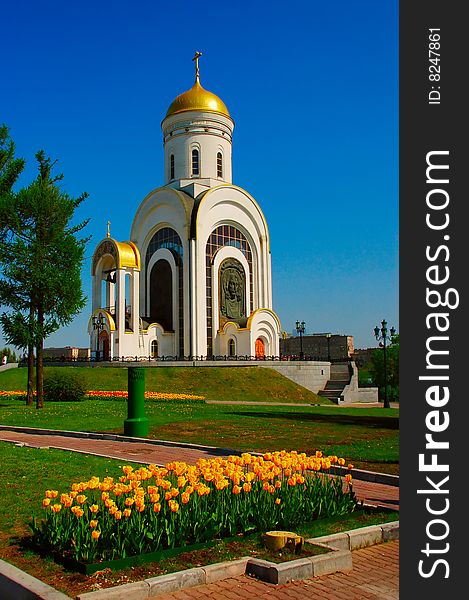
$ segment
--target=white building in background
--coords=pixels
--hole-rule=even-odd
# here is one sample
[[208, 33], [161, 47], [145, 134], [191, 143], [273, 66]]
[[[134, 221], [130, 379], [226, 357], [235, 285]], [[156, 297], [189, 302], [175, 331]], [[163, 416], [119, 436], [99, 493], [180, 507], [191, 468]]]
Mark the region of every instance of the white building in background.
[[196, 75], [193, 87], [176, 98], [170, 105], [163, 121], [165, 185], [150, 192], [138, 207], [130, 232], [130, 241], [118, 242], [109, 235], [97, 245], [92, 262], [92, 313], [88, 327], [91, 351], [98, 351], [101, 358], [125, 357], [188, 356], [210, 357], [220, 355], [279, 356], [280, 321], [272, 309], [271, 257], [268, 227], [260, 207], [248, 192], [232, 183], [232, 138], [234, 123], [222, 99], [201, 87], [197, 53], [195, 54]]

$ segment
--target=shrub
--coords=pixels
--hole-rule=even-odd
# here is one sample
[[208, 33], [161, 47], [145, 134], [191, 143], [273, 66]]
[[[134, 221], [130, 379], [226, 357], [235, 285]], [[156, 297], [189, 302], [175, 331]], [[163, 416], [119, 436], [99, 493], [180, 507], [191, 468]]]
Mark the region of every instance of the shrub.
[[87, 390], [84, 383], [81, 379], [78, 373], [71, 371], [65, 371], [58, 369], [45, 372], [44, 383], [44, 396], [46, 401], [53, 402], [72, 402], [84, 400]]

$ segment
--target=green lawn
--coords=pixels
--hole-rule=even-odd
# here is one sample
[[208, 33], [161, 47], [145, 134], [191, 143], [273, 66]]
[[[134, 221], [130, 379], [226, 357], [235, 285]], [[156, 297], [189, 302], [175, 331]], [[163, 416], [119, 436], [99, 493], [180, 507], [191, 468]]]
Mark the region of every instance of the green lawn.
[[[152, 438], [205, 444], [247, 451], [290, 450], [294, 449], [310, 453], [320, 450], [342, 456], [356, 465], [369, 469], [396, 473], [398, 469], [399, 448], [398, 413], [397, 409], [324, 407], [220, 405], [206, 404], [200, 401], [171, 401], [147, 400], [145, 405]], [[23, 400], [0, 398], [0, 424], [81, 431], [104, 431], [122, 433], [123, 423], [127, 416], [127, 403], [123, 400], [88, 399], [79, 403], [49, 403], [41, 410], [25, 406]]]

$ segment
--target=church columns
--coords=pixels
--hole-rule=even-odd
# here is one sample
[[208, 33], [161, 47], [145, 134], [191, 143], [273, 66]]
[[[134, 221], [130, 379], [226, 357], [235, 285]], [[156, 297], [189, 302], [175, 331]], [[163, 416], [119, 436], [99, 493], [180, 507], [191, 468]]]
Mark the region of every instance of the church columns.
[[260, 248], [260, 259], [261, 265], [259, 278], [261, 286], [261, 293], [260, 308], [265, 308], [270, 306], [268, 299], [267, 286], [267, 266], [266, 262], [267, 254], [267, 241], [265, 236], [261, 235], [259, 238]]
[[92, 275], [92, 311], [94, 314], [94, 311], [101, 307], [101, 275]]
[[102, 299], [102, 303], [104, 300], [105, 302], [104, 306], [108, 308], [109, 308], [111, 313], [113, 312], [112, 309], [114, 308], [115, 304], [115, 284], [111, 282], [107, 281], [106, 284], [106, 295], [105, 299], [106, 300]]
[[[120, 339], [125, 333], [125, 270], [119, 268], [116, 272], [117, 298], [116, 315], [116, 323], [117, 329]], [[122, 340], [120, 343], [122, 344]]]
[[189, 292], [190, 296], [189, 300], [190, 322], [189, 334], [190, 336], [190, 355], [198, 355], [197, 340], [198, 336], [197, 335], [197, 313], [198, 303], [196, 302], [197, 296], [196, 264], [196, 239], [189, 239]]
[[139, 333], [139, 301], [138, 303], [139, 295], [139, 271], [133, 270], [131, 274], [131, 326], [134, 333]]

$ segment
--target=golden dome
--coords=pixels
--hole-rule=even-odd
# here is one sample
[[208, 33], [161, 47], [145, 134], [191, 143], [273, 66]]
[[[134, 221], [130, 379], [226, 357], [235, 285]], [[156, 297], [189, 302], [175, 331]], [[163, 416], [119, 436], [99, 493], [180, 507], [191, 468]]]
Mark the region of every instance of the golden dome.
[[116, 269], [121, 269], [126, 267], [133, 268], [140, 271], [141, 266], [140, 253], [138, 248], [135, 243], [129, 241], [123, 242], [119, 242], [109, 236], [108, 236], [98, 244], [93, 255], [92, 264], [92, 275], [95, 275], [98, 264], [101, 258], [106, 255], [110, 255], [113, 259], [113, 263]]
[[176, 97], [169, 107], [165, 118], [180, 112], [193, 110], [218, 113], [230, 117], [229, 111], [223, 101], [217, 96], [209, 91], [205, 90], [201, 85], [198, 76], [192, 88]]
[[118, 242], [114, 240], [118, 251], [119, 260], [118, 263], [118, 268], [122, 268], [126, 267], [135, 268], [140, 271], [140, 253], [136, 245], [132, 242]]

